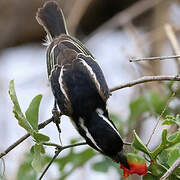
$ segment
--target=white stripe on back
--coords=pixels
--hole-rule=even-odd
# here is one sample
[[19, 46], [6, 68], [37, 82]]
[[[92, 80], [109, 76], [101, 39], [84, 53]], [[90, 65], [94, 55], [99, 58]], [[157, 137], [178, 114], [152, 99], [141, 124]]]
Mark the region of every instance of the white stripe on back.
[[93, 71], [91, 67], [91, 66], [88, 65], [84, 60], [80, 58], [78, 59], [81, 59], [81, 63], [85, 66], [89, 73], [92, 77], [95, 83], [96, 87], [99, 91], [101, 91], [99, 82], [98, 81], [96, 75]]
[[60, 73], [59, 80], [60, 88], [62, 92], [68, 101], [69, 101], [69, 99], [65, 90], [63, 87], [63, 80], [62, 76], [63, 78], [64, 66], [62, 66]]
[[96, 111], [99, 116], [107, 123], [109, 124], [110, 127], [111, 125], [111, 129], [112, 127], [114, 131], [121, 137], [119, 133], [116, 129], [112, 124], [103, 114], [104, 113], [102, 109], [98, 108], [97, 107]]
[[89, 132], [87, 128], [84, 124], [84, 120], [80, 117], [79, 119], [81, 128], [85, 131], [86, 135], [91, 142], [101, 151], [102, 151], [101, 148], [99, 148], [95, 141]]

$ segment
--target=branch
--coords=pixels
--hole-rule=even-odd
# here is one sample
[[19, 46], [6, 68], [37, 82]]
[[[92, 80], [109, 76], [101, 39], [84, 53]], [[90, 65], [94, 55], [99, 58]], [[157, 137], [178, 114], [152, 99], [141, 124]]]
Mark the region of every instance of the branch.
[[[31, 135], [28, 133], [26, 134], [19, 139], [14, 143], [7, 148], [4, 152], [0, 154], [0, 158], [1, 158], [11, 151], [12, 150], [26, 139]], [[42, 123], [39, 124], [38, 128], [41, 129], [45, 127], [47, 125], [53, 121], [53, 119], [51, 118], [47, 120]]]
[[130, 62], [147, 61], [150, 60], [150, 61], [161, 60], [165, 60], [175, 58], [180, 58], [180, 55], [172, 55], [170, 56], [164, 56], [154, 57], [140, 58], [134, 59], [136, 58], [130, 58], [129, 61]]
[[[118, 91], [116, 90], [122, 89], [127, 87], [131, 87], [135, 85], [147, 82], [158, 81], [180, 81], [180, 77], [178, 76], [145, 76], [136, 80], [130, 81], [132, 82], [125, 83], [121, 85], [110, 89], [111, 92]], [[7, 148], [4, 152], [0, 154], [0, 158], [2, 158], [4, 156], [12, 150], [26, 139], [31, 135], [28, 133], [26, 134], [22, 137], [19, 139], [14, 143]], [[47, 125], [53, 121], [53, 119], [51, 118], [47, 120], [40, 124], [39, 125], [39, 129], [40, 129], [44, 128]]]
[[162, 118], [162, 117], [167, 109], [169, 105], [169, 104], [172, 100], [174, 97], [176, 93], [174, 91], [168, 100], [163, 110], [158, 118], [157, 123], [156, 121], [155, 127], [154, 127], [150, 136], [147, 142], [146, 146], [148, 147], [149, 144], [156, 130], [159, 123]]
[[180, 81], [180, 76], [176, 75], [177, 76], [145, 76], [141, 78], [128, 82], [116, 87], [110, 89], [111, 92], [116, 91], [123, 88], [130, 87], [134, 86], [135, 85], [147, 82], [160, 81]]
[[53, 157], [47, 166], [44, 170], [39, 179], [40, 180], [42, 179], [49, 168], [54, 161], [60, 153], [62, 150], [73, 147], [82, 145], [86, 145], [88, 143], [85, 142], [81, 142], [83, 143], [79, 143], [65, 146], [61, 146], [57, 144], [51, 143], [43, 143], [44, 145], [51, 146], [55, 146], [57, 149], [58, 147], [58, 149]]
[[172, 173], [176, 168], [180, 166], [180, 156], [174, 163], [167, 171], [160, 179], [161, 180], [165, 180], [171, 175], [169, 174], [173, 174]]
[[59, 149], [63, 149], [62, 150], [73, 147], [82, 145], [86, 145], [87, 143], [86, 142], [82, 142], [82, 143], [73, 144], [65, 146], [63, 146], [53, 143], [43, 143], [43, 145], [49, 146], [53, 146]]
[[53, 162], [57, 157], [62, 150], [61, 147], [59, 150], [58, 148], [58, 152], [57, 150], [55, 154], [53, 157], [50, 162], [45, 169], [41, 175], [39, 179], [40, 180], [41, 180], [49, 168]]

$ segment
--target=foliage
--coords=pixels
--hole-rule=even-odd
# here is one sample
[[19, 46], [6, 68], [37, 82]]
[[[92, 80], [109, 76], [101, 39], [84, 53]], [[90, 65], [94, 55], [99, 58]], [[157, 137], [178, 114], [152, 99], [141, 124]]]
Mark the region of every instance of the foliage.
[[16, 94], [14, 85], [14, 81], [13, 80], [10, 82], [9, 89], [9, 93], [12, 101], [14, 105], [13, 110], [15, 117], [18, 121], [19, 125], [27, 131], [33, 137], [36, 144], [32, 147], [34, 156], [32, 163], [33, 168], [38, 172], [42, 170], [43, 166], [44, 162], [43, 164], [44, 159], [42, 154], [46, 153], [45, 152], [43, 145], [43, 143], [49, 141], [50, 139], [49, 137], [45, 135], [38, 132], [38, 120], [39, 108], [40, 102], [42, 98], [42, 95], [38, 95], [35, 97], [34, 97], [29, 106], [24, 116], [23, 112], [21, 110]]
[[[147, 176], [143, 176], [143, 180], [158, 180], [176, 160], [180, 155], [180, 116], [177, 112], [177, 108], [167, 108], [163, 116], [164, 120], [161, 125], [176, 126], [177, 130], [172, 134], [168, 135], [168, 129], [163, 129], [161, 136], [161, 143], [152, 151], [144, 144], [138, 135], [134, 129], [138, 126], [138, 122], [146, 119], [150, 117], [154, 117], [157, 118], [157, 115], [160, 115], [166, 105], [170, 95], [171, 89], [167, 95], [161, 95], [157, 93], [151, 92], [143, 94], [131, 101], [129, 106], [130, 112], [128, 117], [125, 121], [113, 114], [110, 116], [118, 128], [121, 133], [125, 135], [133, 133], [133, 141], [131, 147], [133, 152], [131, 157], [135, 157], [138, 159], [142, 159], [142, 153], [146, 158], [146, 162], [148, 166], [148, 171]], [[24, 128], [33, 138], [35, 142], [25, 160], [20, 166], [17, 176], [17, 180], [26, 179], [37, 179], [38, 173], [43, 169], [45, 165], [51, 161], [52, 157], [46, 154], [45, 153], [44, 144], [50, 140], [50, 138], [43, 134], [39, 133], [38, 128], [38, 117], [39, 107], [42, 95], [38, 95], [34, 97], [24, 115], [20, 108], [14, 87], [14, 82], [11, 80], [9, 88], [9, 94], [14, 105], [13, 112], [20, 126]], [[98, 155], [90, 148], [84, 148], [81, 152], [76, 152], [72, 146], [65, 156], [56, 158], [54, 162], [57, 166], [60, 172], [59, 179], [62, 180], [74, 172], [77, 168], [81, 167], [91, 159]], [[113, 162], [108, 158], [103, 155], [101, 160], [91, 163], [92, 170], [103, 173], [107, 173], [110, 168], [114, 168], [121, 177], [122, 175], [122, 169], [120, 169], [118, 164]], [[173, 180], [179, 179], [180, 167], [178, 167], [171, 175], [168, 179]], [[128, 126], [128, 132], [123, 130]], [[70, 143], [76, 143], [75, 139]], [[175, 98], [179, 98], [178, 94]], [[169, 90], [172, 87], [168, 86]]]

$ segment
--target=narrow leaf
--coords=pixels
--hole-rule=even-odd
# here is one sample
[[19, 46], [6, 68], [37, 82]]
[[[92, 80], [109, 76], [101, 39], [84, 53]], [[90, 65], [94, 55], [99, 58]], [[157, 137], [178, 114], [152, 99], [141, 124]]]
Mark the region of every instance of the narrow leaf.
[[49, 141], [51, 139], [49, 137], [41, 133], [37, 133], [35, 132], [34, 131], [33, 136], [36, 142], [41, 143]]
[[168, 140], [167, 139], [167, 129], [164, 129], [161, 136], [162, 138], [161, 144], [151, 153], [152, 159], [154, 159], [162, 152], [166, 145]]
[[167, 119], [163, 121], [162, 125], [167, 125], [176, 124], [174, 120], [171, 119]]
[[42, 98], [42, 95], [36, 95], [38, 96], [34, 97], [29, 106], [25, 114], [26, 116], [26, 118], [27, 120], [35, 131], [38, 132], [38, 120], [39, 108], [40, 102]]
[[20, 105], [19, 105], [15, 90], [14, 83], [13, 79], [12, 81], [11, 79], [9, 86], [9, 94], [14, 105], [13, 110], [13, 114], [14, 112], [15, 117], [18, 121], [18, 124], [31, 134], [32, 134], [32, 130], [33, 131], [31, 127], [25, 117], [21, 110]]
[[36, 172], [41, 172], [46, 162], [45, 163], [45, 159], [42, 155], [41, 153], [42, 151], [42, 147], [43, 149], [42, 145], [35, 144], [34, 147], [34, 152], [33, 156], [34, 155], [32, 163], [32, 166]]
[[134, 129], [133, 131], [134, 141], [133, 140], [132, 146], [136, 149], [141, 151], [145, 153], [151, 158], [151, 153], [144, 144], [136, 133]]

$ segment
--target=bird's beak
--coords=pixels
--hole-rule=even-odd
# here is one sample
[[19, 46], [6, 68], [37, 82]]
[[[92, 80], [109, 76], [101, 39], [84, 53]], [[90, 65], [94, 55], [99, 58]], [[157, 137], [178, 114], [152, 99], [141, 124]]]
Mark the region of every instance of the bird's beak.
[[119, 161], [121, 164], [122, 165], [128, 169], [130, 169], [130, 167], [128, 163], [127, 158], [123, 153], [123, 151], [122, 151], [118, 153], [119, 159]]

